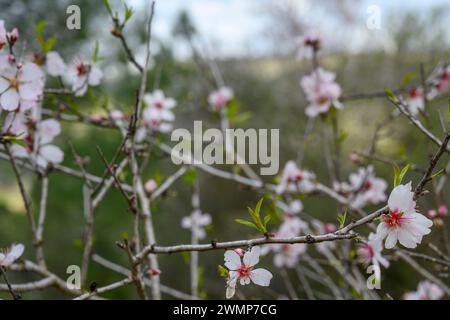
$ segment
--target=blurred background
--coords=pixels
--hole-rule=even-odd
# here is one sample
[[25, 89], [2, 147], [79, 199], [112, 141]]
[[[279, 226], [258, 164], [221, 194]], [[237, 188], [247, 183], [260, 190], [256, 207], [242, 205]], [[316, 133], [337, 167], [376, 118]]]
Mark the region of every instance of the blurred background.
[[[204, 127], [219, 127], [219, 118], [208, 111], [207, 96], [214, 88], [209, 71], [198, 64], [198, 56], [215, 58], [226, 84], [233, 88], [241, 116], [231, 120], [233, 127], [280, 128], [280, 168], [288, 160], [297, 158], [307, 120], [303, 110], [307, 104], [298, 81], [312, 70], [310, 61], [297, 59], [296, 39], [310, 29], [320, 30], [324, 40], [318, 59], [323, 67], [334, 72], [345, 96], [361, 93], [381, 92], [388, 87], [394, 89], [420, 84], [420, 63], [427, 74], [440, 62], [448, 60], [450, 39], [448, 30], [450, 3], [444, 0], [418, 1], [384, 1], [240, 0], [157, 0], [153, 24], [152, 53], [148, 92], [158, 87], [177, 100], [176, 126], [191, 129], [195, 120], [204, 120]], [[26, 38], [26, 52], [39, 50], [35, 28], [39, 21], [46, 20], [44, 36], [57, 38], [56, 49], [68, 63], [78, 57], [90, 58], [97, 40], [104, 77], [102, 86], [94, 89], [93, 93], [73, 102], [83, 114], [91, 115], [104, 113], [97, 100], [107, 96], [110, 106], [130, 114], [140, 77], [129, 63], [119, 41], [110, 34], [112, 24], [102, 1], [74, 0], [48, 1], [0, 0], [0, 19], [4, 19], [8, 29], [17, 26], [22, 40]], [[46, 257], [51, 270], [64, 278], [67, 266], [81, 262], [83, 224], [82, 181], [56, 172], [50, 176], [50, 194], [45, 235]], [[240, 239], [255, 236], [251, 230], [234, 222], [234, 218], [247, 218], [246, 207], [255, 204], [262, 195], [230, 182], [199, 172], [202, 211], [212, 214], [213, 222], [204, 241]], [[344, 176], [357, 170], [358, 166], [347, 160], [352, 150], [365, 151], [370, 143], [376, 125], [394, 109], [385, 98], [346, 101], [337, 119], [347, 136], [341, 147]], [[132, 218], [120, 193], [113, 189], [96, 211], [94, 252], [126, 267], [127, 257], [114, 243], [132, 233]], [[168, 245], [190, 242], [190, 232], [181, 228], [180, 220], [191, 213], [191, 180], [188, 176], [176, 183], [165, 196], [152, 203], [158, 244]], [[26, 244], [25, 258], [34, 259], [23, 204], [9, 163], [0, 161], [0, 248], [19, 241]], [[101, 176], [104, 167], [95, 150], [95, 145], [101, 145], [107, 157], [111, 158], [121, 140], [114, 130], [92, 128], [82, 124], [63, 123], [63, 132], [57, 144], [65, 150], [64, 165], [76, 168], [67, 143], [67, 137], [72, 141], [80, 154], [89, 158], [88, 171]], [[398, 119], [382, 131], [377, 152], [385, 157], [425, 165], [431, 151], [425, 138], [404, 119]], [[217, 265], [223, 263], [223, 252], [200, 253], [200, 285], [202, 298], [224, 298], [225, 282], [217, 275]], [[189, 293], [189, 255], [160, 255], [161, 283]], [[143, 61], [145, 50], [145, 22], [147, 1], [126, 1], [135, 11], [124, 32], [139, 61]], [[381, 290], [399, 299], [405, 290], [414, 290], [420, 277], [399, 261], [385, 273]], [[315, 172], [321, 182], [331, 186], [320, 146], [321, 131], [316, 126], [306, 141], [306, 151], [302, 166]], [[339, 207], [325, 196], [302, 199], [307, 213], [326, 222], [336, 223]], [[177, 169], [163, 153], [153, 150], [152, 160], [144, 173], [145, 177], [162, 181]], [[88, 278], [102, 286], [122, 278], [92, 261]], [[250, 287], [244, 289], [247, 297], [275, 298], [278, 292], [285, 293], [283, 282], [276, 276], [270, 290]], [[446, 112], [446, 99], [435, 99], [429, 106], [427, 124], [432, 131], [441, 136], [437, 109]], [[66, 7], [75, 3], [81, 8], [82, 30], [66, 29]], [[381, 28], [372, 30], [366, 26], [372, 4], [380, 8]], [[26, 174], [27, 187], [33, 195], [33, 204], [37, 206], [41, 185], [34, 175]], [[128, 287], [105, 294], [107, 298], [137, 299], [134, 288]], [[67, 298], [54, 289], [27, 294], [23, 298]], [[392, 166], [375, 163], [376, 172], [392, 186]], [[10, 274], [13, 283], [33, 279], [33, 275]], [[47, 97], [45, 107], [56, 110], [55, 97]], [[110, 0], [114, 9], [123, 12], [123, 2]], [[271, 258], [265, 258], [261, 264], [272, 269]], [[441, 242], [442, 229], [430, 236]], [[429, 209], [433, 204], [421, 201], [420, 208]], [[411, 172], [406, 178], [415, 181], [420, 177]], [[0, 293], [0, 298], [7, 298], [7, 293]], [[264, 177], [269, 182], [275, 177]]]

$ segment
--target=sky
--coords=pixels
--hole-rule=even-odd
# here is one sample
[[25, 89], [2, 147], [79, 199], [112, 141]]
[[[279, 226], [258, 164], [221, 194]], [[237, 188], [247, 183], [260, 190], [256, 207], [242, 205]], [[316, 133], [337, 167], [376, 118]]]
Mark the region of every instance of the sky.
[[[260, 10], [264, 3], [284, 0], [156, 0], [156, 11], [154, 23], [154, 32], [163, 39], [170, 39], [171, 30], [178, 14], [181, 10], [185, 10], [189, 13], [203, 37], [217, 55], [228, 56], [265, 55], [270, 48], [269, 44], [260, 37], [267, 26], [267, 17], [262, 14]], [[330, 19], [329, 8], [321, 8], [320, 4], [326, 1], [309, 0], [285, 0], [293, 2], [297, 5], [299, 19], [315, 24], [320, 25], [324, 33], [333, 34], [333, 40], [338, 43], [351, 38], [353, 42], [347, 47], [351, 51], [361, 51], [369, 38], [374, 46], [379, 46], [388, 51], [392, 49], [392, 44], [386, 36], [389, 32], [391, 22], [387, 17], [395, 16], [396, 12], [403, 12], [413, 10], [419, 14], [432, 6], [449, 5], [449, 0], [359, 0], [360, 5], [352, 5], [357, 0], [346, 0], [351, 4], [350, 9], [354, 16], [356, 21], [349, 30], [341, 28], [340, 22]], [[375, 4], [380, 9], [381, 29], [376, 32], [369, 30], [366, 26], [366, 20], [370, 14], [366, 9]], [[137, 0], [129, 0], [128, 2], [139, 11], [147, 1]], [[184, 55], [183, 48], [178, 48], [178, 55]]]

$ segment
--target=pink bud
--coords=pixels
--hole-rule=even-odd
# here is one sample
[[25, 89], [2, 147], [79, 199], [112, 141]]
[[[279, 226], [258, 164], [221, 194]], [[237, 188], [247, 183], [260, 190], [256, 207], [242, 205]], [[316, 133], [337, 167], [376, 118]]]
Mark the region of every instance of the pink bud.
[[239, 248], [235, 249], [234, 250], [235, 254], [236, 253], [241, 257], [243, 257], [245, 252], [243, 249]]
[[152, 276], [156, 276], [161, 274], [163, 272], [159, 269], [150, 269], [149, 271], [148, 269], [148, 274]]
[[444, 205], [440, 205], [438, 209], [438, 212], [440, 216], [444, 216], [447, 215], [448, 211], [448, 209], [447, 205], [443, 204]]
[[91, 121], [94, 123], [99, 124], [103, 122], [105, 120], [103, 116], [101, 115], [94, 115], [92, 116], [91, 117]]
[[435, 218], [437, 215], [437, 214], [436, 210], [432, 209], [433, 210], [428, 210], [427, 212], [427, 216], [431, 218]]
[[110, 112], [110, 115], [112, 119], [116, 121], [123, 120], [124, 118], [124, 114], [119, 110], [114, 110]]
[[337, 228], [334, 224], [330, 223], [326, 223], [328, 224], [325, 224], [324, 228], [326, 233], [329, 233], [334, 232], [338, 229]]
[[7, 37], [10, 45], [12, 45], [18, 40], [19, 36], [19, 32], [17, 28], [13, 28], [13, 30], [9, 33], [8, 33]]
[[358, 162], [360, 159], [359, 155], [355, 152], [351, 152], [349, 156], [350, 160], [353, 162]]
[[155, 180], [151, 179], [145, 183], [144, 188], [147, 194], [151, 194], [152, 193], [156, 190], [157, 186], [157, 184]]

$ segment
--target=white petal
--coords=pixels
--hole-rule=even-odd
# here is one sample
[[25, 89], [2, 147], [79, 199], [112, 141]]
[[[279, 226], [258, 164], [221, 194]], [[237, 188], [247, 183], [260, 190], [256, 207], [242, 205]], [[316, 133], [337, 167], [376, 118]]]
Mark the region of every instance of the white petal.
[[0, 76], [0, 94], [4, 91], [9, 88], [10, 84], [9, 81]]
[[237, 270], [241, 265], [241, 259], [239, 255], [234, 251], [232, 250], [227, 250], [224, 255], [225, 266], [230, 270]]
[[385, 242], [385, 246], [387, 249], [391, 249], [396, 245], [398, 237], [398, 230], [393, 230], [389, 231], [389, 232]]
[[261, 268], [260, 268], [252, 271], [250, 276], [252, 281], [256, 284], [262, 286], [269, 286], [270, 284], [270, 282], [273, 276], [268, 270]]
[[413, 193], [411, 190], [411, 182], [406, 185], [400, 185], [394, 188], [391, 193], [388, 200], [388, 205], [391, 210], [399, 209], [401, 211], [407, 213], [411, 212], [415, 207], [415, 203], [413, 199]]
[[13, 111], [17, 109], [19, 105], [19, 101], [20, 97], [18, 93], [15, 89], [10, 88], [0, 96], [0, 104], [3, 109], [7, 111]]
[[92, 68], [89, 74], [89, 78], [88, 81], [89, 85], [94, 86], [99, 85], [103, 75], [102, 71], [97, 67], [96, 66], [92, 66]]
[[252, 266], [256, 265], [259, 261], [260, 253], [260, 247], [256, 246], [249, 251], [248, 251], [244, 254], [243, 261], [246, 266]]
[[60, 163], [63, 161], [64, 155], [60, 148], [57, 147], [52, 145], [45, 145], [40, 148], [40, 155], [49, 162], [54, 163]]
[[400, 243], [401, 244], [407, 248], [415, 248], [417, 247], [416, 238], [410, 233], [406, 230], [402, 229], [399, 229], [398, 234], [398, 239]]

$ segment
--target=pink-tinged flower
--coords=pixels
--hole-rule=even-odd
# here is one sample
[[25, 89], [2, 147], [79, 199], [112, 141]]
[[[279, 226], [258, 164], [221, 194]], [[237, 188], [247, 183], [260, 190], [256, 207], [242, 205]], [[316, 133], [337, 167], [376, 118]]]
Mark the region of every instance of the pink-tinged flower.
[[234, 252], [235, 252], [241, 257], [243, 257], [245, 253], [245, 252], [244, 250], [240, 248], [236, 248], [235, 250], [234, 248]]
[[388, 203], [389, 213], [382, 216], [381, 221], [377, 228], [377, 235], [381, 240], [386, 238], [385, 247], [389, 249], [393, 248], [398, 241], [404, 246], [408, 248], [414, 248], [421, 243], [423, 236], [431, 232], [430, 228], [433, 224], [433, 222], [415, 210], [416, 203], [413, 198], [414, 194], [411, 190], [411, 182], [406, 185], [400, 185], [394, 188], [389, 196]]
[[24, 63], [26, 64], [15, 63], [15, 59], [10, 55], [0, 55], [0, 106], [3, 110], [10, 111], [14, 111], [20, 109], [21, 111], [29, 109], [34, 106], [41, 95], [44, 87], [44, 74], [36, 64], [30, 62]]
[[357, 208], [361, 208], [369, 204], [375, 204], [386, 201], [386, 197], [385, 190], [387, 189], [387, 185], [386, 181], [380, 178], [375, 178], [373, 166], [369, 166], [366, 168], [360, 168], [357, 173], [351, 174], [349, 178], [351, 188], [351, 191], [355, 193], [351, 198], [351, 203], [353, 207]]
[[305, 94], [309, 104], [305, 111], [306, 115], [310, 117], [315, 117], [322, 113], [327, 113], [332, 105], [336, 108], [341, 109], [342, 105], [338, 100], [341, 94], [341, 88], [335, 81], [336, 74], [326, 71], [321, 68], [318, 68], [309, 75], [302, 78], [301, 82], [301, 86]]
[[151, 179], [147, 181], [144, 186], [145, 192], [148, 194], [152, 194], [157, 188], [157, 184], [155, 180], [153, 179]]
[[5, 27], [4, 26], [4, 20], [0, 20], [0, 50], [5, 46], [7, 42], [6, 31]]
[[424, 97], [423, 89], [420, 87], [412, 89], [408, 93], [408, 95], [406, 100], [408, 108], [408, 110], [411, 114], [415, 116], [420, 112], [418, 111], [423, 111], [425, 106], [424, 103]]
[[76, 96], [83, 96], [86, 92], [89, 86], [95, 86], [99, 85], [103, 76], [103, 73], [99, 67], [94, 64], [90, 64], [86, 62], [82, 61], [76, 61], [70, 65], [68, 72], [68, 77], [72, 84], [72, 90]]
[[21, 257], [23, 253], [25, 248], [23, 244], [12, 244], [11, 247], [4, 252], [0, 252], [0, 267], [7, 267], [14, 263], [15, 261]]
[[225, 265], [229, 270], [229, 277], [227, 281], [226, 298], [229, 299], [234, 296], [236, 286], [238, 281], [242, 285], [247, 285], [252, 281], [254, 284], [262, 286], [269, 286], [273, 275], [267, 270], [262, 268], [254, 269], [254, 266], [259, 262], [260, 252], [260, 247], [254, 247], [245, 253], [242, 259], [234, 250], [227, 250], [224, 255]]
[[389, 267], [389, 261], [381, 255], [382, 249], [383, 251], [382, 239], [378, 238], [375, 233], [370, 233], [367, 242], [360, 245], [357, 251], [359, 261], [366, 266], [373, 265], [379, 266], [380, 264], [387, 268]]
[[448, 209], [447, 205], [443, 204], [438, 207], [438, 212], [441, 217], [442, 217], [448, 214]]
[[406, 293], [404, 296], [404, 300], [437, 300], [441, 299], [444, 295], [443, 291], [440, 287], [433, 283], [427, 280], [420, 282], [417, 288], [417, 291], [413, 292]]
[[208, 102], [210, 105], [213, 111], [219, 111], [226, 106], [229, 101], [233, 99], [234, 95], [233, 91], [231, 88], [227, 87], [222, 87], [217, 90], [212, 92], [211, 92], [208, 98]]
[[10, 46], [13, 46], [18, 39], [19, 37], [19, 30], [17, 28], [13, 28], [13, 30], [12, 31], [7, 33], [6, 36], [7, 39]]
[[303, 209], [303, 205], [301, 201], [299, 200], [293, 200], [295, 201], [291, 201], [289, 204], [284, 210], [285, 215], [289, 217], [292, 217], [296, 215], [302, 211]]
[[432, 85], [431, 88], [428, 93], [427, 98], [429, 99], [433, 99], [437, 96], [441, 94], [443, 94], [447, 92], [450, 86], [450, 65], [447, 65], [440, 68], [431, 76], [431, 80], [430, 81]]
[[[320, 235], [334, 232], [338, 229], [337, 228], [334, 224], [329, 223], [325, 223], [325, 224], [318, 220], [314, 220], [310, 223], [313, 229], [315, 234]], [[336, 245], [335, 242], [329, 241], [328, 242], [324, 242], [318, 243], [314, 245], [318, 252], [324, 253], [325, 252], [335, 249]]]
[[210, 224], [211, 224], [212, 220], [210, 214], [206, 213], [202, 213], [200, 210], [196, 210], [189, 216], [187, 216], [183, 218], [181, 222], [181, 226], [186, 229], [190, 229], [198, 239], [204, 239], [206, 236], [206, 232], [204, 228], [206, 226]]
[[170, 97], [166, 97], [163, 91], [158, 89], [154, 91], [150, 94], [144, 94], [144, 100], [147, 104], [149, 108], [155, 109], [161, 113], [161, 117], [169, 121], [173, 121], [174, 117], [172, 110], [177, 104], [176, 100]]
[[355, 162], [353, 163], [357, 163], [361, 161], [361, 158], [358, 153], [354, 152], [351, 152], [349, 156], [350, 161]]
[[275, 251], [274, 258], [273, 262], [276, 267], [280, 268], [282, 267], [293, 268], [297, 266], [301, 255], [307, 251], [307, 245], [303, 243], [299, 243], [297, 244], [281, 244], [272, 250]]
[[58, 147], [50, 144], [56, 136], [60, 134], [61, 130], [59, 122], [53, 119], [49, 119], [39, 122], [36, 126], [36, 131], [29, 131], [25, 133], [25, 147], [15, 144], [11, 148], [12, 153], [15, 157], [22, 158], [31, 158], [40, 168], [46, 168], [50, 163], [57, 164], [62, 162], [64, 157], [62, 150]]
[[311, 30], [303, 36], [298, 38], [297, 42], [298, 48], [297, 58], [301, 60], [302, 59], [312, 59], [315, 53], [320, 49], [322, 40], [322, 36], [315, 30]]
[[170, 132], [173, 128], [171, 123], [174, 119], [172, 116], [166, 117], [169, 114], [164, 114], [159, 109], [148, 107], [143, 111], [142, 126], [137, 130], [135, 138], [137, 142], [141, 142], [150, 134], [154, 132], [159, 132], [166, 133]]
[[52, 51], [51, 51], [47, 53], [46, 58], [46, 65], [47, 73], [50, 75], [55, 77], [59, 76], [63, 76], [65, 74], [67, 67], [64, 61], [61, 57], [58, 52]]
[[282, 193], [286, 191], [291, 192], [295, 192], [308, 193], [314, 190], [315, 186], [314, 180], [315, 176], [312, 172], [304, 170], [300, 170], [297, 166], [295, 162], [291, 160], [286, 163], [282, 175], [281, 180], [276, 190], [278, 193]]

